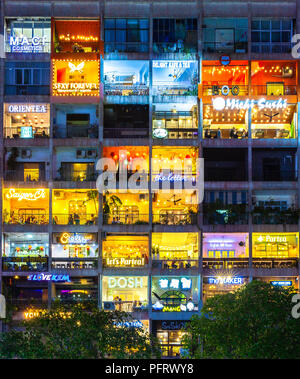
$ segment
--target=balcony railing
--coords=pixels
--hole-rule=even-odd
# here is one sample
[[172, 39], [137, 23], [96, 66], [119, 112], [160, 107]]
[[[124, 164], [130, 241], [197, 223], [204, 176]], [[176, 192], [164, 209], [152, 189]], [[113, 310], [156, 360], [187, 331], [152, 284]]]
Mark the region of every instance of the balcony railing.
[[127, 225], [131, 225], [148, 224], [149, 222], [149, 214], [129, 213], [120, 211], [119, 213], [115, 214], [103, 214], [103, 224], [112, 225], [120, 224]]
[[247, 53], [248, 48], [248, 44], [245, 40], [245, 42], [235, 42], [237, 43], [230, 42], [226, 43], [222, 41], [218, 42], [204, 42], [203, 47], [204, 52], [209, 53], [234, 53], [232, 52], [239, 53]]
[[47, 271], [48, 267], [48, 258], [46, 257], [3, 257], [2, 260], [2, 267], [3, 271]]
[[54, 213], [53, 216], [52, 223], [55, 225], [96, 225], [98, 220], [97, 213], [91, 214], [81, 214], [77, 215], [71, 214], [58, 214]]
[[45, 225], [49, 223], [49, 216], [48, 214], [36, 213], [27, 213], [25, 214], [18, 215], [18, 214], [10, 216], [11, 215], [5, 215], [3, 218], [3, 223], [6, 224], [19, 224], [26, 225], [24, 224], [39, 225]]
[[257, 43], [253, 42], [252, 41], [251, 46], [252, 53], [290, 53], [291, 51], [292, 46], [291, 42], [281, 42], [275, 43], [268, 42], [270, 43], [259, 42]]
[[149, 137], [149, 129], [143, 128], [130, 128], [126, 127], [122, 128], [108, 128], [104, 127], [103, 131], [104, 135], [104, 138], [145, 138]]
[[149, 44], [147, 43], [137, 42], [119, 43], [110, 43], [106, 42], [104, 45], [105, 49], [105, 53], [115, 53], [126, 52], [130, 53], [135, 52], [145, 52], [145, 53], [149, 51]]
[[297, 268], [298, 266], [298, 258], [253, 258], [252, 261], [252, 266], [255, 268], [263, 268], [267, 269], [278, 268], [282, 269], [285, 268]]
[[30, 173], [24, 173], [24, 171], [22, 170], [6, 170], [4, 174], [4, 177], [6, 181], [16, 181], [31, 182], [35, 182], [44, 181], [45, 179], [45, 171], [43, 170], [39, 170], [38, 175], [38, 177], [37, 177], [33, 175], [32, 177]]
[[[281, 83], [279, 83], [277, 88], [275, 85], [275, 87], [276, 93], [274, 94], [270, 91], [268, 89], [268, 85], [251, 85], [251, 94], [256, 96], [267, 95], [283, 96], [292, 95], [297, 95], [297, 86], [295, 85], [285, 85], [281, 86]], [[282, 89], [283, 90], [278, 92], [278, 88], [282, 87]]]
[[166, 225], [193, 225], [197, 223], [197, 214], [195, 213], [164, 213], [160, 212], [159, 214], [153, 214], [153, 224]]
[[57, 125], [57, 124], [53, 126], [53, 134], [54, 138], [98, 138], [98, 125], [89, 125], [78, 127], [77, 125], [76, 127], [68, 125]]
[[198, 94], [198, 88], [196, 85], [192, 85], [188, 87], [183, 87], [168, 85], [170, 86], [161, 86], [163, 85], [158, 86], [154, 85], [153, 88], [153, 95], [156, 96], [197, 96]]
[[296, 211], [282, 211], [274, 209], [275, 210], [269, 210], [266, 208], [261, 209], [255, 208], [254, 207], [253, 214], [253, 224], [259, 225], [260, 224], [297, 224], [298, 222], [298, 212]]
[[174, 272], [172, 271], [187, 269], [196, 269], [198, 266], [198, 260], [183, 259], [177, 260], [169, 259], [171, 260], [152, 260], [152, 268], [157, 268], [163, 270], [170, 271]]
[[203, 268], [206, 269], [210, 270], [219, 269], [241, 269], [248, 268], [249, 266], [249, 259], [247, 258], [217, 258], [219, 259], [213, 258], [203, 258]]
[[116, 310], [126, 312], [147, 312], [149, 308], [148, 303], [147, 301], [120, 301], [116, 300], [114, 301], [103, 301], [103, 306], [104, 310]]
[[[232, 97], [232, 90], [235, 91], [239, 91], [233, 95], [236, 96], [244, 96], [248, 95], [248, 85], [243, 85], [239, 84], [235, 85], [228, 85], [228, 83], [224, 82], [225, 83], [219, 82], [218, 85], [204, 85], [202, 86], [203, 96], [213, 96], [222, 95], [221, 90], [222, 86], [228, 86], [230, 91], [228, 95]], [[237, 89], [233, 88], [237, 86]]]
[[203, 224], [208, 225], [244, 225], [248, 223], [248, 214], [246, 209], [242, 206], [237, 206], [236, 209], [233, 205], [229, 205], [228, 208], [221, 207], [215, 211], [211, 210], [210, 205], [204, 204]]
[[264, 169], [262, 174], [256, 173], [254, 170], [253, 175], [253, 181], [297, 181], [297, 171], [295, 170], [286, 169], [282, 167], [273, 169], [269, 167], [265, 169]]
[[[26, 137], [27, 138], [22, 137], [21, 127], [6, 127], [8, 128], [4, 128], [4, 138], [13, 139], [21, 138], [24, 139], [29, 139]], [[34, 127], [33, 130], [32, 134], [32, 138], [36, 139], [37, 138], [49, 138], [50, 132], [50, 128], [48, 127], [42, 127], [38, 126], [40, 127]]]
[[[228, 168], [229, 167], [209, 167], [207, 163], [207, 167], [205, 167], [205, 181], [246, 181], [247, 179], [247, 173], [245, 167], [239, 166], [238, 168], [236, 165], [232, 164], [232, 167]], [[228, 162], [229, 164], [234, 162]]]
[[144, 85], [125, 85], [109, 84], [105, 84], [104, 90], [104, 94], [108, 96], [148, 96], [149, 94], [149, 87]]
[[95, 173], [91, 173], [86, 171], [80, 170], [62, 170], [61, 174], [60, 176], [55, 178], [56, 181], [71, 181], [75, 182], [82, 181], [80, 182], [92, 181], [96, 181], [99, 174]]
[[176, 41], [178, 42], [169, 42], [157, 43], [153, 43], [153, 53], [155, 54], [168, 53], [179, 53], [188, 55], [189, 54], [193, 53], [197, 53], [197, 45], [194, 45], [180, 42]]
[[7, 85], [6, 83], [5, 88], [5, 95], [21, 95], [25, 96], [29, 95], [34, 95], [49, 96], [50, 94], [50, 86], [48, 85]]
[[97, 267], [98, 263], [97, 258], [92, 259], [90, 258], [53, 258], [51, 268], [57, 270], [93, 270], [97, 269]]

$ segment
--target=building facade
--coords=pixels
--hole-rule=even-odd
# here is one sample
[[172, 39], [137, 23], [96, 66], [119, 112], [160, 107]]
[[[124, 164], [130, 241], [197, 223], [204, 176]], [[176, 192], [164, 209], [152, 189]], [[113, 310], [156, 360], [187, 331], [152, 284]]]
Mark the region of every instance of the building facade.
[[[270, 282], [274, 285], [299, 287], [299, 233], [300, 185], [299, 180], [300, 144], [299, 75], [298, 59], [292, 53], [292, 36], [300, 32], [300, 1], [229, 1], [89, 0], [43, 1], [1, 0], [0, 106], [0, 133], [1, 213], [0, 292], [4, 294], [8, 305], [13, 307], [15, 320], [32, 317], [41, 309], [51, 307], [52, 303], [94, 302], [107, 311], [117, 309], [132, 313], [135, 327], [145, 327], [160, 339], [164, 356], [179, 356], [184, 329], [193, 314], [197, 314], [208, 297], [234, 290], [254, 279]], [[200, 203], [197, 188], [185, 189], [180, 195], [174, 190], [174, 174], [165, 178], [161, 168], [167, 163], [172, 170], [187, 161], [192, 179], [197, 175], [197, 158], [204, 158], [204, 197]], [[102, 169], [115, 172], [115, 180], [99, 193], [96, 183], [100, 170], [96, 161], [106, 157]], [[126, 179], [142, 172], [135, 189], [130, 191], [122, 178], [122, 167], [127, 168]], [[170, 191], [163, 191], [162, 182], [172, 183]]]

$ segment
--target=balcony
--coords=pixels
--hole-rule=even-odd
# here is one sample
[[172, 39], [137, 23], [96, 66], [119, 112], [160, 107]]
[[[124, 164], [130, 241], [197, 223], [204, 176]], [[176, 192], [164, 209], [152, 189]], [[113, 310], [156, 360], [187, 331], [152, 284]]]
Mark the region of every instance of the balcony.
[[139, 86], [125, 85], [118, 85], [112, 84], [114, 85], [105, 84], [104, 90], [104, 94], [107, 96], [149, 96], [149, 87], [140, 85]]
[[[268, 85], [252, 85], [250, 90], [252, 96], [263, 96], [261, 95], [268, 96], [280, 96], [297, 95], [297, 86], [295, 85], [282, 85], [282, 94], [279, 90], [279, 94], [278, 92], [278, 85], [276, 88], [276, 93], [274, 94], [268, 89]], [[279, 87], [281, 87], [280, 83]]]
[[244, 167], [239, 166], [238, 168], [233, 162], [223, 162], [226, 163], [232, 163], [232, 167], [209, 167], [209, 162], [206, 161], [207, 166], [205, 168], [205, 181], [221, 182], [226, 181], [230, 182], [235, 181], [239, 182], [242, 181], [246, 181], [247, 179], [247, 173]]
[[253, 224], [260, 225], [260, 224], [281, 225], [288, 225], [286, 224], [294, 225], [298, 224], [298, 212], [295, 210], [287, 210], [281, 211], [280, 209], [276, 209], [260, 207], [254, 207], [253, 212]]
[[53, 128], [53, 134], [54, 138], [98, 138], [98, 130], [99, 126], [94, 124], [92, 125], [75, 126], [73, 125], [54, 125]]
[[97, 216], [94, 214], [53, 214], [53, 219], [52, 221], [53, 225], [96, 225], [98, 220], [97, 221]]
[[135, 312], [141, 314], [143, 313], [141, 312], [148, 312], [148, 307], [149, 309], [148, 302], [146, 301], [103, 301], [103, 309], [106, 310], [114, 310], [131, 313]]
[[[182, 275], [182, 274], [187, 275], [197, 275], [198, 265], [198, 260], [182, 259], [178, 260], [152, 260], [152, 270], [153, 274], [157, 275], [161, 274]], [[186, 273], [188, 269], [189, 273]]]
[[170, 59], [179, 59], [194, 60], [196, 56], [197, 50], [197, 45], [185, 43], [181, 41], [180, 42], [176, 41], [178, 42], [173, 42], [153, 43], [153, 53], [156, 58], [162, 58], [162, 57]]
[[232, 258], [234, 259], [226, 258], [218, 258], [220, 259], [212, 258], [203, 258], [203, 269], [205, 274], [211, 274], [213, 269], [214, 270], [224, 270], [239, 269], [237, 270], [244, 269], [248, 269], [249, 267], [249, 259], [247, 258]]
[[32, 225], [47, 225], [49, 222], [49, 215], [44, 213], [25, 212], [27, 213], [22, 214], [18, 214], [8, 215], [10, 214], [3, 215], [3, 223], [6, 224], [11, 224]]
[[125, 211], [119, 211], [118, 213], [112, 214], [104, 213], [103, 216], [103, 224], [110, 225], [117, 225], [115, 224], [124, 225], [139, 225], [148, 224], [149, 222], [149, 215], [147, 214], [139, 214], [139, 212], [129, 213]]
[[3, 257], [2, 260], [2, 270], [5, 271], [38, 271], [40, 272], [47, 271], [48, 267], [48, 258], [46, 257], [33, 257], [27, 256], [29, 257]]
[[252, 264], [253, 268], [260, 269], [260, 268], [265, 269], [285, 269], [298, 268], [298, 258], [253, 258], [252, 260]]
[[283, 54], [290, 54], [292, 46], [291, 42], [287, 42], [271, 43], [272, 42], [266, 43], [260, 42], [256, 43], [252, 42], [251, 45], [251, 49], [252, 53], [268, 54], [272, 53]]
[[130, 139], [143, 138], [148, 138], [149, 136], [149, 129], [147, 128], [131, 128], [127, 127], [121, 128], [108, 128], [104, 127], [103, 132], [104, 139], [105, 138], [126, 138]]
[[244, 54], [242, 53], [247, 53], [248, 47], [248, 43], [246, 42], [238, 42], [234, 43], [230, 42], [226, 43], [222, 41], [223, 42], [204, 42], [203, 45], [203, 51], [206, 53], [239, 53]]
[[237, 87], [238, 91], [238, 94], [234, 96], [247, 96], [248, 94], [248, 85], [240, 85], [242, 84], [234, 85], [228, 85], [228, 82], [218, 82], [218, 85], [203, 85], [202, 88], [202, 95], [205, 96], [211, 96], [222, 95], [221, 90], [222, 86], [227, 86], [230, 90], [230, 94], [234, 91], [234, 87]]
[[81, 182], [96, 181], [99, 174], [90, 172], [87, 170], [65, 170], [61, 169], [57, 171], [59, 171], [60, 172], [60, 176], [55, 178], [55, 181], [64, 181]]
[[38, 182], [45, 181], [45, 170], [39, 170], [39, 168], [37, 173], [29, 170], [23, 170], [19, 169], [21, 170], [6, 170], [4, 174], [4, 180], [7, 181], [15, 182], [19, 181], [20, 182]]
[[37, 127], [31, 128], [32, 134], [30, 134], [30, 137], [24, 137], [22, 133], [22, 127], [7, 127], [9, 128], [4, 128], [4, 138], [11, 139], [20, 139], [18, 138], [25, 139], [30, 139], [45, 138], [49, 138], [50, 134], [50, 128], [48, 127]]
[[246, 225], [248, 222], [248, 216], [247, 209], [245, 204], [230, 204], [226, 205], [222, 203], [217, 202], [213, 203], [203, 204], [203, 223], [206, 225]]
[[162, 210], [157, 213], [153, 214], [153, 224], [160, 225], [196, 225], [197, 223], [197, 213], [192, 211], [188, 212], [179, 212], [170, 210], [170, 211], [166, 210]]
[[115, 53], [118, 58], [119, 54], [117, 53], [148, 53], [149, 49], [149, 45], [148, 43], [136, 42], [126, 42], [110, 43], [106, 42], [104, 46], [105, 50], [105, 53]]
[[50, 86], [48, 85], [5, 85], [5, 89], [4, 89], [6, 97], [7, 96], [13, 95], [32, 96], [40, 95], [43, 96], [49, 96], [50, 94]]
[[287, 181], [297, 181], [297, 172], [296, 170], [286, 169], [283, 167], [281, 167], [275, 168], [268, 167], [264, 169], [262, 174], [256, 173], [254, 170], [253, 175], [253, 181], [269, 181], [274, 182], [278, 181], [282, 182]]
[[56, 271], [63, 270], [71, 271], [78, 270], [96, 270], [98, 265], [98, 264], [97, 258], [90, 259], [92, 258], [53, 258], [51, 268]]

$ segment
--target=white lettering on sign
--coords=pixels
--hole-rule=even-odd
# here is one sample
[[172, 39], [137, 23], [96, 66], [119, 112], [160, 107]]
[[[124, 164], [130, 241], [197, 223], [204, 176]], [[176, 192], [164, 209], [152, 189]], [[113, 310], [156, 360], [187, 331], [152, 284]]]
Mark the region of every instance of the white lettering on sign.
[[287, 107], [287, 100], [280, 98], [277, 100], [267, 100], [264, 98], [258, 100], [258, 101], [251, 99], [242, 100], [234, 99], [225, 99], [221, 97], [217, 97], [212, 100], [213, 104], [213, 108], [220, 111], [226, 108], [231, 110], [236, 109], [248, 109], [253, 108], [256, 103], [259, 109], [260, 110], [265, 108], [278, 110], [279, 109], [283, 109]]
[[122, 257], [120, 258], [112, 258], [114, 259], [108, 258], [106, 260], [106, 265], [111, 267], [120, 266], [144, 266], [144, 258], [136, 259], [129, 259]]
[[93, 90], [98, 90], [98, 88], [99, 88], [97, 83], [54, 83], [53, 85], [53, 89], [60, 93], [67, 92], [75, 92], [73, 91], [82, 92], [90, 92]]
[[268, 235], [264, 236], [260, 235], [257, 239], [258, 242], [279, 242], [279, 243], [283, 242], [287, 242], [287, 237], [285, 236], [275, 235], [277, 236]]
[[153, 68], [190, 68], [191, 61], [153, 61]]
[[9, 199], [18, 199], [18, 201], [27, 200], [31, 201], [35, 201], [39, 199], [43, 199], [46, 198], [46, 193], [44, 189], [39, 189], [34, 192], [16, 192], [16, 190], [14, 189], [9, 189], [8, 193], [6, 194], [6, 198]]
[[27, 36], [20, 37], [10, 36], [9, 43], [12, 49], [12, 52], [42, 52], [45, 45], [47, 41], [47, 37], [45, 36], [41, 37], [37, 37], [37, 36], [30, 38], [25, 37]]
[[108, 280], [108, 288], [129, 288], [127, 289], [134, 288], [143, 288], [143, 278], [141, 277], [109, 277]]
[[12, 104], [8, 106], [8, 112], [11, 113], [45, 113], [47, 112], [47, 108], [46, 105], [36, 104], [24, 105], [26, 104]]
[[243, 283], [243, 278], [241, 277], [236, 277], [227, 276], [223, 277], [212, 277], [208, 278], [209, 285], [210, 284], [225, 284], [234, 285], [238, 285]]

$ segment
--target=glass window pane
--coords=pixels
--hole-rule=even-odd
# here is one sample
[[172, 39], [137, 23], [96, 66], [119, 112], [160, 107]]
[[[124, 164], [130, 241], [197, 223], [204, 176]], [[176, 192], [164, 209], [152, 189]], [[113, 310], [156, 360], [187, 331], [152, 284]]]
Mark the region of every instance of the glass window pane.
[[251, 34], [252, 42], [260, 42], [260, 32], [252, 32]]
[[272, 42], [280, 42], [280, 32], [272, 32]]
[[22, 70], [20, 69], [16, 69], [15, 72], [15, 83], [18, 84], [23, 84], [22, 75]]
[[253, 20], [252, 23], [252, 30], [259, 30], [260, 28], [260, 21], [258, 20]]
[[140, 30], [140, 41], [143, 42], [148, 42], [148, 30]]
[[31, 70], [29, 69], [24, 69], [23, 74], [24, 75], [23, 82], [25, 84], [31, 84]]
[[268, 20], [262, 20], [261, 23], [261, 29], [264, 30], [269, 30], [270, 28], [270, 21]]
[[280, 30], [280, 21], [278, 20], [272, 20], [271, 22], [271, 26], [274, 31], [274, 29], [276, 30]]
[[104, 22], [104, 27], [108, 29], [114, 29], [115, 27], [115, 19], [105, 19]]
[[116, 19], [116, 29], [126, 29], [126, 19]]
[[288, 20], [282, 20], [282, 30], [291, 30], [292, 28], [292, 21]]
[[36, 69], [34, 69], [33, 72], [33, 84], [40, 84], [40, 70]]
[[282, 42], [291, 42], [291, 33], [289, 32], [282, 32]]
[[261, 33], [262, 41], [263, 42], [270, 42], [270, 33], [268, 32], [263, 32]]
[[127, 42], [140, 42], [139, 33], [139, 31], [137, 30], [132, 30], [128, 29], [127, 32]]
[[126, 30], [116, 30], [116, 42], [120, 43], [121, 42], [126, 42]]
[[105, 42], [115, 42], [115, 30], [105, 30]]
[[140, 19], [139, 24], [140, 22], [140, 28], [143, 29], [147, 29], [149, 28], [149, 24], [148, 19]]
[[128, 19], [127, 22], [127, 28], [134, 29], [138, 29], [139, 27], [139, 20], [135, 19]]

